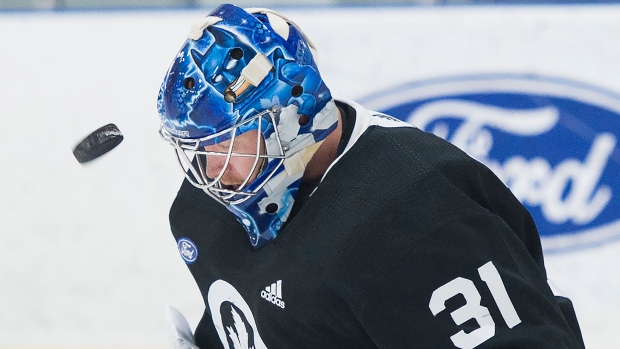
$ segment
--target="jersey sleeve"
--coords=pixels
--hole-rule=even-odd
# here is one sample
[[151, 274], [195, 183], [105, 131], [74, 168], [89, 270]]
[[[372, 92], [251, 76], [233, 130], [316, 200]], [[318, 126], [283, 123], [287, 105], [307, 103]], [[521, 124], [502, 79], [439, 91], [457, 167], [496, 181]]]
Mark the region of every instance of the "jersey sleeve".
[[359, 313], [360, 321], [379, 348], [504, 348], [583, 348], [581, 342], [571, 330], [546, 282], [546, 278], [521, 241], [514, 234], [502, 219], [492, 214], [479, 214], [450, 220], [412, 242], [411, 247], [398, 261], [392, 271], [379, 279], [375, 287], [370, 292]]

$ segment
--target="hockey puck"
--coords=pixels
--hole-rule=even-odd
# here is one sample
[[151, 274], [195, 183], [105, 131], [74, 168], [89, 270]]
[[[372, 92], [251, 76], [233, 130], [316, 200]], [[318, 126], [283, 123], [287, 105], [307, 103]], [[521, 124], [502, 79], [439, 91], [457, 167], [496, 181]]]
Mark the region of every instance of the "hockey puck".
[[111, 123], [97, 129], [86, 137], [75, 146], [73, 150], [73, 154], [79, 163], [85, 163], [95, 159], [105, 154], [120, 144], [124, 137], [116, 125]]

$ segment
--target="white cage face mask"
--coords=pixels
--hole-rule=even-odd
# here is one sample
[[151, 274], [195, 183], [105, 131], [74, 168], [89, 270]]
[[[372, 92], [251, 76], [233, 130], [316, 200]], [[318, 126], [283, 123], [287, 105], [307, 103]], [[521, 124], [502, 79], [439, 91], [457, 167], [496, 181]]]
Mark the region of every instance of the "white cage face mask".
[[[208, 194], [223, 204], [239, 204], [254, 196], [271, 178], [284, 161], [285, 151], [280, 140], [277, 128], [273, 128], [273, 133], [266, 141], [262, 132], [268, 124], [276, 125], [276, 119], [280, 108], [272, 108], [256, 115], [233, 127], [209, 136], [197, 139], [182, 139], [174, 136], [162, 126], [160, 130], [160, 136], [174, 147], [178, 162], [184, 172], [187, 179], [192, 185], [202, 189]], [[231, 170], [231, 163], [243, 161], [245, 165], [240, 177], [233, 183], [225, 183], [226, 173]], [[212, 146], [218, 138], [227, 139], [218, 146]], [[244, 135], [243, 148], [238, 140], [239, 135]], [[251, 130], [241, 133], [240, 129], [249, 128]], [[252, 133], [253, 129], [257, 136], [248, 138]], [[206, 148], [204, 144], [212, 144]]]

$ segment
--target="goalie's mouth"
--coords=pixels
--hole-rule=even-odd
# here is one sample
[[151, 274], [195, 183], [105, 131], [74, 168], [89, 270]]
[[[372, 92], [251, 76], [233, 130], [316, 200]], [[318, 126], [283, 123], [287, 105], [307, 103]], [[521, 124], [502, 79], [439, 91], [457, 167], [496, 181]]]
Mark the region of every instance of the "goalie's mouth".
[[222, 184], [220, 185], [221, 189], [224, 189], [234, 191], [238, 191], [240, 189], [240, 185], [230, 185]]
[[[252, 172], [247, 175], [243, 183], [233, 183], [235, 184], [226, 183], [226, 178], [220, 178], [216, 186], [220, 189], [231, 191], [238, 192], [249, 186], [265, 169], [268, 163], [267, 159], [260, 159], [260, 163], [253, 167]], [[215, 179], [207, 177], [211, 182]]]

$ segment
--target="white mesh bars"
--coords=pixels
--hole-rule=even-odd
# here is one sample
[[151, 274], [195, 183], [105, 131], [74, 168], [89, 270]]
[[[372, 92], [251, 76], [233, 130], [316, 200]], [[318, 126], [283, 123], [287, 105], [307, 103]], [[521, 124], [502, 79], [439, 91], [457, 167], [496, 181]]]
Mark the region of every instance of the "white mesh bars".
[[[174, 136], [162, 126], [159, 135], [173, 146], [179, 163], [183, 169], [187, 180], [195, 186], [202, 189], [208, 194], [223, 204], [239, 204], [257, 193], [272, 176], [276, 168], [282, 166], [284, 159], [284, 151], [279, 140], [278, 132], [276, 127], [274, 134], [279, 145], [276, 149], [274, 154], [268, 154], [263, 139], [262, 132], [258, 132], [255, 140], [253, 153], [242, 153], [234, 152], [235, 146], [235, 140], [239, 134], [239, 129], [255, 122], [257, 130], [261, 130], [264, 122], [275, 124], [275, 118], [278, 111], [274, 109], [269, 109], [258, 114], [233, 127], [209, 136], [197, 139], [183, 139]], [[234, 186], [222, 184], [222, 179], [232, 159], [241, 157], [254, 159], [250, 170], [244, 180]], [[229, 143], [225, 152], [206, 151], [203, 145], [221, 136], [228, 136]], [[209, 161], [215, 161], [213, 157], [225, 157], [224, 161], [217, 161], [217, 175], [210, 179], [207, 172]], [[272, 170], [269, 175], [262, 176], [258, 184], [251, 183], [252, 177], [258, 177], [267, 166], [271, 166]], [[272, 160], [277, 162], [269, 164]]]

